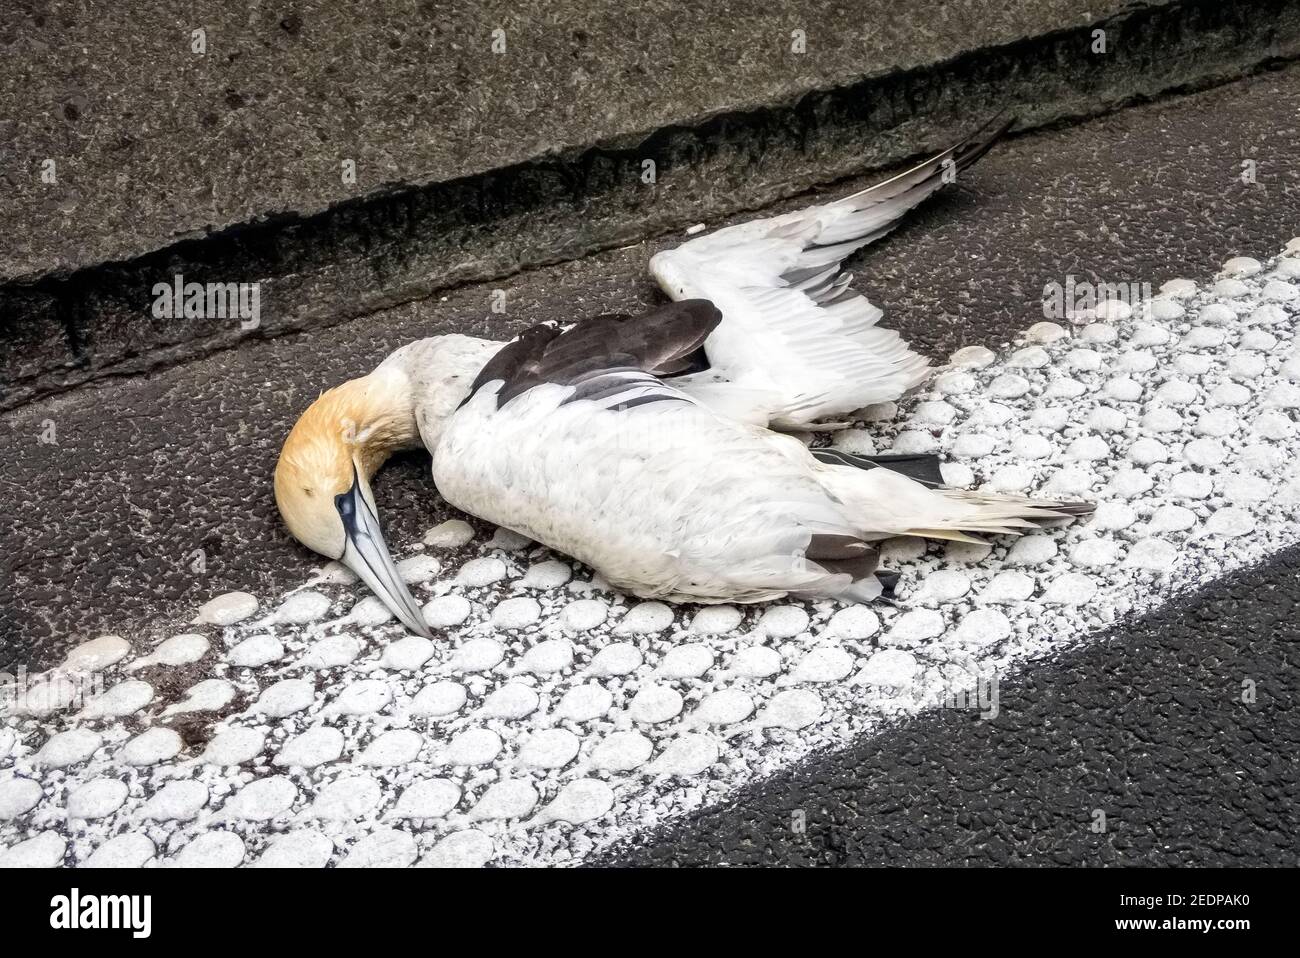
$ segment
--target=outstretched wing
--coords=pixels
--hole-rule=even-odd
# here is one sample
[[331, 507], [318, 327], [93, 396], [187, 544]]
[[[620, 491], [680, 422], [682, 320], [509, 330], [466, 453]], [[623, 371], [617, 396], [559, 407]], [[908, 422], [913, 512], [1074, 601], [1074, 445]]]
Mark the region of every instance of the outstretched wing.
[[908, 347], [898, 333], [876, 326], [883, 312], [850, 287], [852, 276], [840, 267], [850, 254], [890, 232], [902, 217], [934, 192], [985, 153], [1013, 121], [994, 121], [966, 140], [892, 179], [840, 200], [783, 215], [724, 228], [653, 256], [649, 270], [672, 299], [704, 298], [714, 303], [724, 319], [705, 344], [711, 371], [679, 381], [678, 385], [720, 411], [755, 422], [795, 427], [896, 398], [926, 378], [928, 362]]

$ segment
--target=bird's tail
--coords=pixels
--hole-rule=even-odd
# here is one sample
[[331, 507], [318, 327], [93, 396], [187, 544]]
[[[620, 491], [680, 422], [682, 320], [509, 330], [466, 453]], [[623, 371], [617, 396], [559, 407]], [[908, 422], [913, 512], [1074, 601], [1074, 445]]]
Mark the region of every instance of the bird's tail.
[[1057, 520], [1085, 516], [1093, 513], [1094, 505], [1086, 502], [1055, 500], [1037, 500], [1024, 497], [955, 489], [933, 490], [945, 500], [943, 511], [944, 521], [933, 526], [921, 526], [907, 530], [903, 534], [959, 541], [981, 541], [972, 538], [971, 533], [1018, 535]]
[[840, 456], [838, 462], [829, 455], [836, 450], [818, 450], [818, 478], [826, 489], [846, 506], [847, 513], [868, 533], [884, 536], [910, 535], [931, 538], [976, 542], [972, 534], [1019, 534], [1052, 521], [1088, 515], [1095, 509], [1091, 503], [1054, 500], [1037, 500], [1019, 496], [947, 488], [933, 480], [938, 473], [938, 457], [913, 456], [901, 457]]

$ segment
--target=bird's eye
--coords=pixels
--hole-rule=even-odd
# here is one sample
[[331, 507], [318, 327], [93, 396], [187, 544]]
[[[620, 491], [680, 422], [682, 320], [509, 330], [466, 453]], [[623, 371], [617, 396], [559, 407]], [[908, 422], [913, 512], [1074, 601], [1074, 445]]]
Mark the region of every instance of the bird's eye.
[[305, 496], [309, 497], [313, 496], [314, 493], [312, 489], [308, 487], [304, 487], [303, 492]]

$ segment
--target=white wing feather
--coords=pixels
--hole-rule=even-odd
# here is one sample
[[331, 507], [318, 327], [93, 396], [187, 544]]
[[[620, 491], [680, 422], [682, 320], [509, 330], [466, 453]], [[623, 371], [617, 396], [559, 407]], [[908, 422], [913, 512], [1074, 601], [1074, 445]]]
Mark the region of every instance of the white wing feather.
[[910, 349], [897, 332], [877, 327], [882, 311], [850, 288], [851, 274], [840, 270], [845, 257], [893, 230], [902, 216], [948, 182], [945, 171], [962, 169], [978, 158], [1007, 127], [990, 124], [966, 141], [885, 182], [840, 200], [766, 219], [731, 226], [654, 255], [649, 269], [670, 298], [707, 298], [723, 313], [723, 321], [704, 344], [712, 369], [677, 380], [681, 388], [724, 413], [753, 423], [795, 428], [899, 397], [928, 377], [928, 361]]

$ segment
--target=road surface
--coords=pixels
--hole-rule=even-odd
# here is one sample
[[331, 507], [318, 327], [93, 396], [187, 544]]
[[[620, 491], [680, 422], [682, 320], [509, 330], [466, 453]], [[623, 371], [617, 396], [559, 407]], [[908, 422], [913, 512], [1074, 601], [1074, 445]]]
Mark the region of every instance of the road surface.
[[[1294, 329], [1291, 260], [1275, 260], [1300, 228], [1294, 161], [1300, 142], [1300, 72], [1292, 68], [1010, 140], [898, 232], [854, 262], [862, 286], [907, 337], [939, 362], [962, 347], [986, 346], [998, 356], [952, 392], [924, 396], [854, 434], [859, 443], [937, 446], [976, 480], [1049, 488], [1055, 474], [1088, 462], [1085, 490], [1110, 504], [1106, 524], [1052, 531], [1053, 553], [1019, 565], [1003, 542], [988, 556], [899, 544], [893, 558], [905, 574], [899, 607], [872, 611], [787, 603], [771, 614], [685, 611], [670, 625], [550, 557], [478, 524], [464, 544], [437, 499], [420, 456], [394, 462], [377, 481], [377, 502], [423, 599], [435, 603], [454, 643], [426, 649], [375, 619], [356, 587], [311, 577], [317, 563], [279, 529], [268, 476], [285, 430], [321, 387], [361, 373], [409, 338], [454, 330], [504, 338], [533, 322], [643, 307], [658, 300], [643, 265], [672, 235], [269, 340], [129, 378], [109, 379], [19, 407], [2, 421], [13, 454], [4, 482], [14, 565], [0, 615], [6, 638], [0, 668], [38, 672], [104, 634], [105, 697], [46, 715], [11, 716], [0, 734], [0, 862], [341, 863], [894, 863], [971, 862], [1294, 864], [1297, 665], [1288, 613], [1296, 590], [1295, 516], [1286, 499], [1295, 459], [1286, 362]], [[1157, 343], [1140, 316], [1064, 326], [1068, 340], [1017, 341], [1042, 315], [1043, 288], [1071, 277], [1161, 286], [1183, 277], [1197, 288], [1170, 287]], [[1084, 393], [1056, 397], [1082, 421], [1102, 406], [1122, 412], [1120, 425], [1034, 434], [1049, 446], [1028, 477], [997, 474], [1027, 459], [1028, 422], [1055, 374], [1084, 384]], [[1133, 454], [1163, 381], [1204, 376], [1162, 444], [1176, 456], [1138, 462], [1152, 488], [1132, 487]], [[257, 604], [229, 626], [189, 624], [204, 602], [237, 591]], [[952, 695], [997, 679], [998, 716], [942, 706]], [[642, 660], [629, 671], [595, 656], [609, 646], [632, 646]], [[1262, 270], [1235, 269], [1238, 288], [1215, 283], [1232, 257], [1255, 257]], [[959, 454], [991, 434], [1000, 444], [992, 457]], [[1018, 365], [1016, 350], [1041, 347], [1046, 363]], [[1213, 399], [1223, 385], [1247, 390], [1237, 405]], [[1012, 411], [1005, 423], [981, 418], [995, 401]], [[506, 312], [490, 311], [496, 288], [506, 290]], [[1180, 470], [1208, 482], [1170, 486]], [[208, 614], [238, 616], [234, 599]]]

